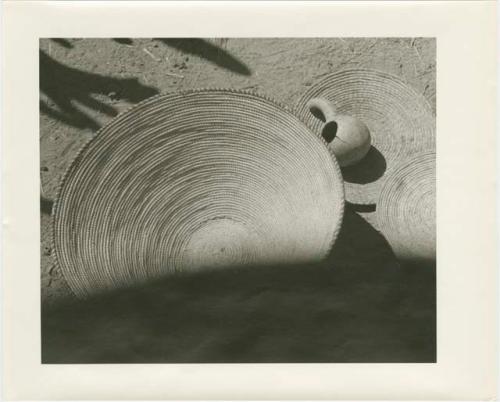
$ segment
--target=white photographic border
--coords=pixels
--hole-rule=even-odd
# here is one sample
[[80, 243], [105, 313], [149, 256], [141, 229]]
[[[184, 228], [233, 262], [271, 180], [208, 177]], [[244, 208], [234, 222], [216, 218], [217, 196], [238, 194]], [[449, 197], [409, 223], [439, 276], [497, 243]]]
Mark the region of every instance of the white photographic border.
[[[413, 399], [494, 399], [496, 394], [497, 368], [497, 271], [495, 198], [496, 52], [496, 5], [494, 1], [282, 2], [143, 2], [93, 1], [87, 2], [5, 1], [3, 5], [3, 246], [2, 288], [3, 300], [3, 384], [5, 399], [39, 400], [128, 399], [216, 399], [220, 400], [291, 399]], [[41, 365], [39, 185], [39, 117], [38, 48], [41, 37], [435, 37], [437, 43], [437, 364], [159, 364]]]

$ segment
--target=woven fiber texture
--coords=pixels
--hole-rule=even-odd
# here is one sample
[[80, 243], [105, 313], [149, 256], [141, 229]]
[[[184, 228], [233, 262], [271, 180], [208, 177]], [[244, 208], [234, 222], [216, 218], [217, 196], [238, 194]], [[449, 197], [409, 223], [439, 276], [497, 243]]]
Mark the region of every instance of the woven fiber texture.
[[189, 91], [150, 98], [115, 119], [101, 130], [80, 152], [64, 176], [54, 208], [53, 240], [56, 259], [70, 287], [78, 297], [159, 278], [173, 273], [246, 265], [266, 265], [320, 260], [327, 255], [336, 237], [342, 221], [344, 202], [343, 183], [339, 167], [322, 140], [316, 136], [293, 114], [270, 99], [247, 92], [214, 89]]
[[395, 253], [399, 258], [413, 260], [435, 260], [436, 252], [436, 171], [435, 166], [436, 156], [434, 152], [425, 152], [417, 154], [412, 158], [396, 167], [386, 181], [382, 189], [380, 198], [377, 204], [377, 217], [379, 228], [390, 244]]
[[435, 120], [430, 106], [425, 98], [417, 93], [397, 77], [389, 74], [372, 70], [357, 69], [337, 72], [327, 76], [309, 88], [298, 101], [295, 107], [295, 113], [319, 136], [321, 131], [322, 121], [311, 114], [306, 103], [313, 98], [323, 98], [332, 102], [339, 113], [358, 117], [370, 130], [372, 146], [364, 159], [355, 165], [342, 169], [345, 184], [346, 200], [355, 204], [374, 204], [379, 197], [381, 186], [386, 178], [397, 164], [405, 160], [416, 152], [435, 149]]

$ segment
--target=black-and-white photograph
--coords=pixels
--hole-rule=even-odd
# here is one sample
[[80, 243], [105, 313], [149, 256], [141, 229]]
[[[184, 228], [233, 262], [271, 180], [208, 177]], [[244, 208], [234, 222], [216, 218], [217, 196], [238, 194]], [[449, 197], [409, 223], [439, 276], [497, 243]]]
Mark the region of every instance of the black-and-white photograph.
[[436, 39], [424, 37], [377, 38], [42, 38], [39, 43], [42, 364], [169, 363], [436, 363]]

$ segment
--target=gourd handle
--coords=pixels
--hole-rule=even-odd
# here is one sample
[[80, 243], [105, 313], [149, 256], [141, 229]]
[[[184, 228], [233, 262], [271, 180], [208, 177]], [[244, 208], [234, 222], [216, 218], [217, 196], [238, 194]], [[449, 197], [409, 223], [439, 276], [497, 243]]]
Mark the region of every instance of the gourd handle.
[[337, 113], [336, 108], [332, 102], [326, 99], [320, 98], [312, 98], [307, 102], [307, 106], [309, 110], [315, 117], [319, 118], [325, 122], [329, 121], [334, 120]]

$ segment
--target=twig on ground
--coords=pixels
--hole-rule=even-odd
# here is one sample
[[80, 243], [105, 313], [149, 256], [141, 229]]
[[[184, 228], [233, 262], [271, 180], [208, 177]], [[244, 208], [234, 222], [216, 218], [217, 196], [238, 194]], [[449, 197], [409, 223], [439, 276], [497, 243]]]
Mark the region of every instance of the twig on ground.
[[184, 77], [183, 75], [172, 73], [165, 72], [164, 74], [170, 76], [174, 77], [181, 78], [183, 79]]
[[147, 54], [154, 60], [158, 62], [162, 60], [158, 58], [146, 48], [143, 48], [143, 51]]
[[426, 65], [425, 64], [422, 59], [420, 54], [416, 46], [413, 46], [413, 50], [414, 49], [419, 60], [422, 66]]
[[418, 50], [418, 48], [415, 43], [417, 38], [412, 38], [410, 42], [410, 46], [415, 52], [422, 66], [425, 66], [425, 64], [422, 58], [421, 57], [420, 53]]

